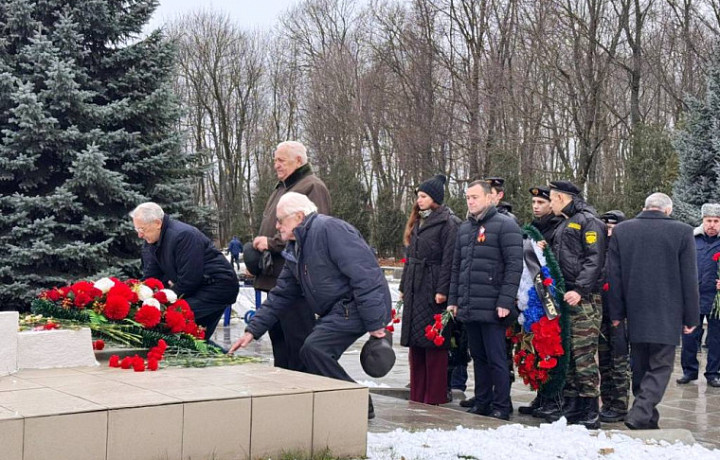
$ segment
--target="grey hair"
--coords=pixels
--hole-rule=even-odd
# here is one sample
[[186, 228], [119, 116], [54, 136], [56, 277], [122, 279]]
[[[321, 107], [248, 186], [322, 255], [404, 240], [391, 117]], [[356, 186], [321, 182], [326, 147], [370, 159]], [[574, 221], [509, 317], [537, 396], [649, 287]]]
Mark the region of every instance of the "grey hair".
[[301, 165], [305, 165], [308, 161], [307, 150], [305, 146], [301, 142], [295, 141], [285, 141], [278, 144], [276, 148], [276, 151], [284, 150], [289, 156], [299, 156]]
[[283, 208], [284, 212], [289, 215], [294, 213], [301, 212], [306, 216], [314, 212], [317, 212], [317, 206], [305, 195], [295, 192], [287, 192], [278, 200], [277, 208]]
[[141, 221], [145, 223], [151, 222], [157, 220], [163, 220], [165, 214], [162, 208], [157, 204], [153, 202], [146, 202], [137, 206], [134, 210], [129, 213], [130, 217], [133, 218], [137, 217]]
[[648, 196], [645, 201], [644, 209], [647, 210], [654, 209], [669, 213], [672, 211], [673, 205], [671, 198], [667, 195], [663, 193], [657, 192]]

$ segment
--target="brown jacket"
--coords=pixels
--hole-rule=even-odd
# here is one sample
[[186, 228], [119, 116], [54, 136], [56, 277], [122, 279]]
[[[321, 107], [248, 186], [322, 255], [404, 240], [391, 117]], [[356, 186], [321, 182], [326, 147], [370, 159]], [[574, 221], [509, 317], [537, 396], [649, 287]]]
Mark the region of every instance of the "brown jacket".
[[263, 213], [263, 217], [259, 231], [257, 236], [267, 236], [269, 249], [273, 257], [273, 275], [260, 275], [255, 279], [254, 288], [269, 292], [274, 286], [284, 264], [284, 260], [281, 255], [285, 245], [276, 229], [276, 210], [278, 202], [283, 195], [290, 191], [306, 195], [317, 207], [320, 214], [331, 215], [331, 201], [329, 192], [323, 181], [312, 172], [309, 164], [305, 164], [296, 170], [284, 181], [279, 181], [269, 198]]

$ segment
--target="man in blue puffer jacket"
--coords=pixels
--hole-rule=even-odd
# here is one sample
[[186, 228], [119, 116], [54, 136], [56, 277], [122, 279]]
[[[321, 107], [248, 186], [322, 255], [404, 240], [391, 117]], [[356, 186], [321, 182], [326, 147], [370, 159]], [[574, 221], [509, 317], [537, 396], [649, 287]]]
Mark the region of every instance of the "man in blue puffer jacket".
[[475, 404], [468, 412], [507, 420], [511, 411], [510, 394], [510, 381], [505, 354], [505, 333], [507, 326], [513, 322], [518, 313], [515, 301], [523, 268], [522, 235], [520, 228], [511, 217], [500, 214], [492, 203], [491, 184], [483, 180], [470, 183], [466, 193], [469, 218], [458, 227], [452, 267], [448, 309], [454, 312], [467, 329], [469, 346], [474, 363], [475, 377]]
[[705, 376], [709, 386], [720, 387], [720, 319], [711, 314], [717, 290], [718, 267], [719, 261], [714, 260], [714, 255], [720, 252], [720, 204], [714, 203], [706, 203], [701, 207], [702, 225], [694, 229], [694, 237], [697, 253], [698, 281], [700, 300], [700, 325], [692, 334], [683, 334], [682, 339], [681, 364], [684, 375], [675, 381], [679, 384], [686, 384], [698, 378], [699, 368], [697, 353], [701, 342], [703, 317], [707, 317], [708, 324], [707, 335], [708, 352]]
[[[310, 373], [347, 381], [354, 381], [337, 362], [344, 351], [365, 333], [381, 338], [385, 336], [385, 327], [391, 320], [391, 298], [388, 284], [372, 250], [354, 227], [342, 220], [317, 213], [317, 207], [307, 196], [294, 192], [288, 192], [278, 201], [276, 226], [283, 241], [289, 242], [282, 254], [285, 263], [276, 285], [268, 294], [267, 299], [247, 327], [244, 335], [229, 349], [231, 353], [261, 336], [278, 321], [284, 311], [297, 305], [299, 299], [304, 298], [319, 319], [300, 350], [300, 357]], [[370, 406], [369, 417], [375, 416]]]

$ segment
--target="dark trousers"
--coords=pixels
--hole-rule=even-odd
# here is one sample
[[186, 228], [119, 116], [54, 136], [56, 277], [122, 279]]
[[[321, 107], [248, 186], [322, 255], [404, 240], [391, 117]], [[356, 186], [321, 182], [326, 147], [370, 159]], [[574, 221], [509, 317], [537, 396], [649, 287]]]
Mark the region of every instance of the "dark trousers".
[[314, 374], [345, 381], [355, 382], [339, 364], [340, 357], [355, 341], [366, 333], [364, 325], [355, 311], [354, 317], [346, 318], [342, 312], [332, 312], [318, 321], [311, 333], [307, 337], [300, 351], [300, 357], [308, 372]]
[[436, 349], [410, 346], [409, 351], [410, 385], [410, 400], [427, 404], [443, 404], [447, 402], [447, 376], [448, 354], [447, 350], [439, 348]]
[[[709, 380], [720, 376], [720, 319], [707, 317], [708, 323], [706, 342], [708, 346], [706, 370], [704, 375]], [[684, 374], [696, 378], [699, 374], [699, 363], [697, 357], [703, 331], [702, 327], [697, 327], [691, 334], [683, 334], [682, 339], [681, 364]]]
[[464, 324], [467, 330], [469, 346], [474, 365], [475, 379], [475, 389], [476, 407], [489, 407], [507, 414], [510, 410], [510, 377], [507, 366], [505, 336], [506, 327], [496, 323], [487, 323], [469, 322]]
[[239, 270], [240, 266], [240, 263], [239, 254], [236, 255], [234, 254], [232, 255], [231, 256], [231, 263], [236, 270]]
[[453, 332], [453, 336], [456, 346], [452, 347], [448, 350], [448, 387], [452, 389], [458, 389], [462, 391], [466, 391], [468, 375], [467, 368], [470, 358], [468, 347], [467, 332], [462, 323], [456, 320]]
[[205, 285], [199, 290], [185, 298], [194, 314], [196, 323], [206, 328], [205, 335], [205, 340], [209, 341], [214, 333], [218, 323], [224, 312], [227, 307], [233, 305], [237, 299], [239, 288], [239, 284], [237, 280], [229, 280], [225, 281], [217, 281]]
[[305, 301], [300, 301], [292, 308], [287, 310], [280, 319], [268, 332], [271, 340], [275, 367], [304, 372], [306, 368], [300, 356], [300, 351], [306, 339], [312, 330], [315, 322], [315, 318], [312, 311]]
[[672, 345], [648, 343], [631, 343], [632, 390], [634, 397], [634, 402], [626, 418], [627, 421], [640, 428], [656, 428], [660, 417], [656, 407], [660, 402], [665, 392], [673, 369], [676, 345]]

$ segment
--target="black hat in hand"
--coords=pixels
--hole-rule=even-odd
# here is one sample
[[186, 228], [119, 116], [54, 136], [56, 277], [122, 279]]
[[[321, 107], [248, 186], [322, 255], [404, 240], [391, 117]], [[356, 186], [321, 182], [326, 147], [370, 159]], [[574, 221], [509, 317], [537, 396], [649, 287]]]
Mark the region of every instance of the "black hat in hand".
[[365, 373], [371, 377], [376, 378], [385, 377], [394, 365], [396, 358], [392, 345], [392, 334], [387, 330], [385, 336], [381, 338], [370, 336], [368, 340], [362, 348], [360, 356], [360, 362]]

